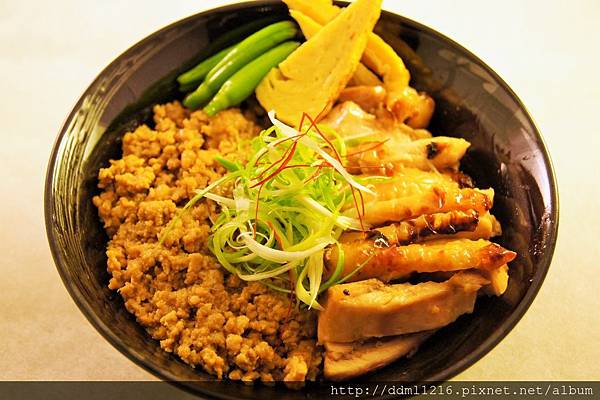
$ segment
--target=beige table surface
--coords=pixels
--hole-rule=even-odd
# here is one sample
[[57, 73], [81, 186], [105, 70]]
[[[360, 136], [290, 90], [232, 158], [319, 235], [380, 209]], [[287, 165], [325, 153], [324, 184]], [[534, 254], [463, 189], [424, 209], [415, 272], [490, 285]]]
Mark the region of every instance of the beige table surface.
[[[0, 379], [10, 380], [136, 380], [155, 379], [108, 344], [83, 317], [65, 290], [52, 261], [44, 230], [42, 196], [45, 170], [51, 146], [62, 122], [79, 96], [100, 70], [125, 49], [159, 28], [188, 15], [232, 1], [175, 0], [85, 1], [70, 0], [42, 1], [0, 0], [0, 267]], [[560, 235], [552, 266], [544, 284], [529, 311], [510, 334], [487, 355], [457, 378], [475, 380], [600, 379], [600, 289], [599, 285], [600, 237], [600, 131], [597, 124], [600, 111], [599, 1], [474, 1], [384, 0], [384, 8], [411, 17], [455, 39], [483, 59], [507, 81], [526, 104], [541, 129], [551, 153], [558, 176], [561, 205]]]

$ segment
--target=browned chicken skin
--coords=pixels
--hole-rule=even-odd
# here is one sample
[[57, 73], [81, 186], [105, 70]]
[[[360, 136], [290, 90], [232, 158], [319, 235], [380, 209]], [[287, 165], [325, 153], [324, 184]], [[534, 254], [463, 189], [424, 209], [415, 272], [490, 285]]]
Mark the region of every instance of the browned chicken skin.
[[451, 211], [447, 213], [442, 213], [423, 215], [413, 220], [406, 221], [389, 225], [374, 229], [374, 231], [386, 238], [388, 245], [405, 245], [423, 240], [446, 238], [488, 239], [501, 233], [500, 225], [495, 218], [489, 212], [480, 216], [478, 212], [474, 210], [469, 210], [465, 211]]
[[372, 174], [373, 167], [379, 167], [385, 170], [385, 175], [393, 175], [396, 170], [405, 167], [412, 167], [427, 171], [439, 169], [451, 169], [456, 170], [461, 159], [470, 145], [466, 140], [459, 138], [438, 136], [431, 138], [424, 138], [408, 142], [394, 138], [379, 142], [368, 142], [362, 143], [348, 151], [356, 155], [348, 157], [349, 166], [357, 169], [366, 174]]
[[[344, 251], [344, 269], [341, 276], [348, 275], [360, 265], [365, 264], [360, 270], [350, 277], [349, 281], [357, 281], [365, 279], [375, 278], [385, 281], [410, 277], [412, 273], [418, 273], [442, 271], [456, 271], [470, 269], [493, 270], [511, 261], [516, 257], [515, 253], [487, 240], [451, 239], [453, 240], [442, 239], [402, 246], [378, 246], [369, 240], [341, 243]], [[330, 274], [335, 268], [338, 258], [336, 246], [329, 248], [325, 256], [326, 274]]]
[[495, 218], [489, 212], [481, 215], [475, 210], [462, 211], [457, 210], [448, 212], [422, 215], [416, 218], [376, 228], [366, 232], [346, 232], [341, 235], [340, 242], [360, 246], [365, 239], [377, 247], [387, 247], [395, 245], [406, 245], [424, 240], [437, 239], [463, 238], [474, 239], [488, 239], [501, 233], [500, 225]]
[[[366, 202], [365, 213], [362, 217], [363, 221], [373, 226], [379, 226], [387, 223], [407, 220], [426, 214], [443, 213], [456, 210], [464, 211], [469, 210], [475, 210], [482, 214], [490, 210], [493, 204], [493, 189], [483, 190], [475, 189], [443, 188], [436, 186], [423, 192], [387, 200]], [[357, 209], [348, 209], [344, 214], [350, 217], [357, 217]]]

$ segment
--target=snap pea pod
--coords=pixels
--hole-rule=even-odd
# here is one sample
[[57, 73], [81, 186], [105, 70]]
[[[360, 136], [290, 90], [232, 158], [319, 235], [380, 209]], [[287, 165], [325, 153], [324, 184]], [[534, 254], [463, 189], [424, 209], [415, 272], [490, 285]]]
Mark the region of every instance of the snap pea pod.
[[186, 92], [194, 89], [198, 87], [209, 72], [212, 69], [228, 54], [235, 45], [233, 45], [222, 50], [210, 57], [206, 59], [193, 68], [178, 76], [177, 80], [180, 86], [180, 91]]
[[289, 56], [301, 43], [294, 41], [287, 41], [273, 48], [260, 56], [245, 66], [228, 79], [221, 87], [219, 91], [210, 102], [203, 110], [210, 116], [214, 115], [218, 112], [229, 107], [237, 105], [250, 96], [261, 81], [268, 73], [271, 69], [275, 67]]
[[298, 35], [299, 31], [295, 24], [290, 21], [282, 21], [270, 25], [260, 30], [242, 41], [236, 45], [231, 50], [207, 75], [205, 81], [193, 92], [184, 99], [184, 105], [191, 109], [196, 109], [206, 104], [221, 87], [227, 79], [251, 61], [268, 50], [285, 41], [293, 38]]

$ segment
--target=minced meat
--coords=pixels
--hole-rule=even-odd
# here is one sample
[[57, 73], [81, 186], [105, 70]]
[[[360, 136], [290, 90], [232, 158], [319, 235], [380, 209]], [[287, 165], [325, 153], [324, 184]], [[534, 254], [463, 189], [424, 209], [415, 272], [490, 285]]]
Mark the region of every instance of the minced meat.
[[[273, 291], [259, 282], [246, 283], [222, 268], [206, 247], [212, 221], [218, 216], [218, 206], [210, 200], [203, 200], [185, 214], [161, 245], [158, 241], [161, 233], [180, 209], [196, 192], [227, 173], [215, 160], [216, 155], [242, 161], [250, 139], [261, 130], [253, 118], [237, 109], [226, 110], [209, 119], [202, 111], [191, 112], [176, 102], [154, 107], [154, 128], [144, 125], [125, 135], [122, 144], [123, 156], [99, 171], [99, 186], [102, 192], [93, 199], [110, 239], [107, 247], [108, 271], [111, 275], [109, 286], [123, 297], [126, 307], [166, 351], [175, 353], [185, 362], [218, 377], [247, 381], [296, 381], [315, 380], [322, 361], [321, 352], [315, 342], [316, 319], [312, 312], [298, 309], [287, 295]], [[216, 190], [220, 195], [228, 192], [225, 186]]]

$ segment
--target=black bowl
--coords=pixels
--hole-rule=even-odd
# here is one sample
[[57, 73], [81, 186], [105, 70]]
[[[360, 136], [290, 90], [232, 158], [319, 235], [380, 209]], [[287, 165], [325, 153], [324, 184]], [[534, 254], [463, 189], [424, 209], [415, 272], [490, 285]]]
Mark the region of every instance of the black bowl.
[[[439, 331], [412, 358], [400, 360], [360, 381], [444, 381], [463, 371], [489, 351], [507, 334], [524, 314], [538, 291], [549, 268], [557, 235], [558, 203], [554, 174], [543, 140], [522, 103], [502, 79], [479, 59], [456, 43], [429, 28], [394, 14], [383, 12], [376, 31], [402, 55], [412, 74], [414, 87], [431, 93], [438, 105], [430, 128], [434, 133], [464, 137], [473, 144], [462, 165], [480, 187], [493, 187], [497, 192], [494, 210], [505, 228], [500, 243], [518, 252], [519, 256], [511, 265], [509, 288], [503, 296], [478, 300], [475, 312]], [[45, 192], [45, 213], [47, 233], [54, 260], [65, 285], [82, 312], [104, 337], [131, 360], [164, 380], [175, 381], [196, 392], [221, 397], [300, 398], [317, 395], [325, 386], [312, 385], [299, 392], [289, 391], [283, 387], [247, 386], [235, 383], [207, 386], [203, 383], [209, 376], [186, 365], [176, 357], [164, 352], [125, 309], [119, 295], [107, 288], [105, 247], [107, 239], [91, 200], [97, 192], [97, 170], [119, 155], [122, 134], [151, 117], [151, 105], [179, 97], [173, 78], [220, 44], [215, 39], [242, 23], [266, 16], [286, 18], [286, 7], [280, 2], [263, 1], [233, 5], [198, 14], [175, 23], [151, 35], [122, 54], [103, 71], [84, 93], [67, 119], [57, 139], [49, 162]]]

